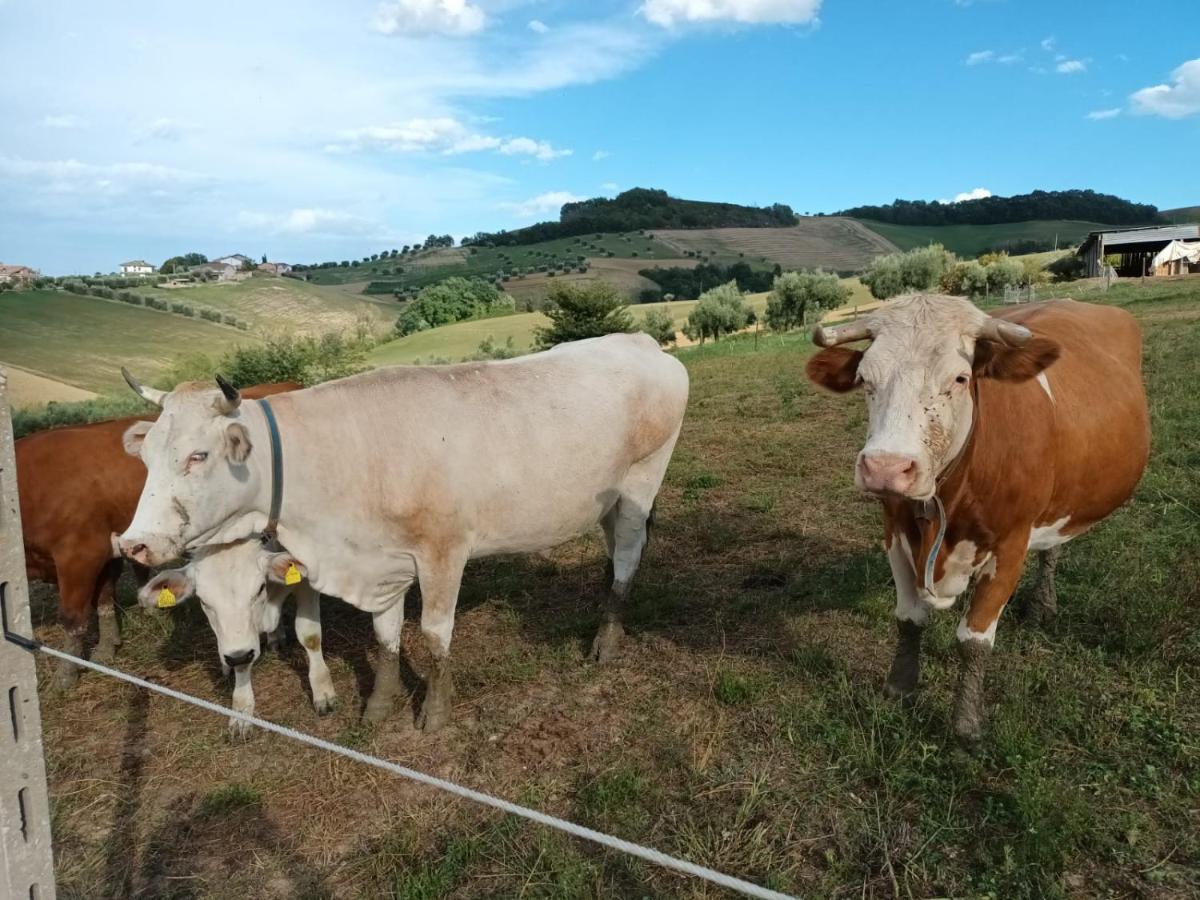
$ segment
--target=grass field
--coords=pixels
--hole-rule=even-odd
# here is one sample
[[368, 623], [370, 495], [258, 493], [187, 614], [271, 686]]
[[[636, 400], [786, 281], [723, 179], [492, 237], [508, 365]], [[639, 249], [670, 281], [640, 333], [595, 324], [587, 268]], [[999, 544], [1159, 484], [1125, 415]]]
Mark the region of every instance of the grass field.
[[1187, 224], [1200, 223], [1200, 206], [1190, 206], [1167, 210], [1161, 210], [1162, 214], [1170, 221], [1177, 224]]
[[[499, 345], [504, 345], [511, 336], [514, 350], [528, 352], [536, 341], [535, 329], [548, 324], [548, 319], [540, 313], [519, 313], [514, 315], [461, 322], [413, 334], [378, 346], [368, 354], [368, 362], [375, 367], [440, 360], [456, 362], [477, 352], [481, 342], [490, 337]], [[675, 301], [668, 303], [638, 304], [630, 307], [636, 321], [652, 310], [664, 309], [670, 312], [678, 330], [685, 322], [696, 301]], [[766, 293], [746, 295], [747, 305], [760, 314], [766, 309]]]
[[51, 402], [88, 400], [96, 396], [94, 392], [73, 386], [41, 374], [31, 372], [0, 363], [5, 366], [8, 376], [8, 395], [10, 405], [15, 409], [38, 406]]
[[1051, 220], [989, 225], [908, 226], [863, 220], [861, 224], [883, 236], [904, 251], [933, 243], [940, 243], [947, 249], [963, 257], [974, 257], [987, 250], [1004, 247], [1011, 243], [1026, 240], [1053, 241], [1057, 238], [1060, 247], [1078, 244], [1090, 231], [1105, 227], [1097, 223], [1065, 220]]
[[772, 265], [777, 262], [786, 269], [808, 269], [823, 268], [828, 271], [851, 272], [865, 270], [873, 258], [896, 250], [889, 240], [852, 219], [833, 217], [807, 217], [793, 228], [733, 228], [686, 230], [666, 230], [652, 232], [662, 242], [679, 250], [691, 250], [716, 253], [723, 260], [742, 258], [751, 263]]
[[[991, 732], [976, 755], [957, 750], [947, 725], [957, 664], [952, 611], [937, 616], [927, 638], [923, 693], [908, 708], [885, 701], [880, 690], [893, 651], [892, 593], [876, 506], [857, 497], [849, 476], [865, 420], [861, 397], [817, 394], [802, 374], [809, 344], [800, 336], [729, 340], [680, 353], [693, 379], [689, 414], [658, 505], [656, 528], [634, 587], [622, 656], [604, 669], [582, 661], [594, 628], [604, 554], [598, 534], [546, 555], [472, 563], [464, 581], [455, 635], [456, 695], [453, 724], [433, 737], [413, 731], [408, 703], [377, 731], [356, 723], [373, 647], [369, 617], [327, 600], [324, 646], [342, 706], [321, 720], [308, 707], [300, 648], [265, 657], [253, 670], [260, 715], [804, 897], [1181, 898], [1200, 894], [1200, 455], [1200, 279], [1087, 295], [1129, 308], [1146, 330], [1145, 368], [1155, 432], [1150, 466], [1133, 502], [1067, 549], [1058, 570], [1060, 617], [1041, 630], [1004, 616], [990, 670]], [[244, 745], [226, 742], [224, 720], [87, 674], [70, 697], [50, 694], [50, 666], [39, 658], [59, 893], [63, 897], [466, 898], [717, 897], [697, 882], [263, 734]], [[227, 704], [211, 634], [194, 602], [163, 615], [125, 609], [122, 669]], [[38, 591], [37, 636], [61, 642], [49, 591]], [[404, 644], [418, 674], [429, 665], [412, 608]]]
[[217, 356], [234, 345], [256, 342], [254, 335], [202, 321], [103, 300], [54, 291], [26, 291], [0, 293], [0, 360], [89, 391], [103, 391], [124, 386], [118, 367], [124, 365], [147, 380], [183, 357], [198, 354]]
[[146, 289], [141, 292], [169, 300], [230, 313], [249, 323], [251, 327], [265, 333], [297, 333], [314, 334], [333, 331], [352, 331], [360, 320], [366, 320], [373, 327], [390, 326], [398, 313], [391, 298], [369, 299], [289, 278], [255, 276], [240, 282], [203, 284], [194, 287], [167, 289]]

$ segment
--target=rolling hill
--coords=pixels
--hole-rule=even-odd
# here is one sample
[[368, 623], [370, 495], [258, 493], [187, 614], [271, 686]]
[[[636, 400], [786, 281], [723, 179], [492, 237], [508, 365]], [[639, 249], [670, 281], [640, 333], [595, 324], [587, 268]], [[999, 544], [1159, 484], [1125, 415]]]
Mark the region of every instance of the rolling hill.
[[1167, 210], [1163, 210], [1161, 214], [1170, 222], [1174, 224], [1187, 224], [1200, 222], [1200, 206], [1188, 206]]
[[1043, 220], [985, 225], [901, 225], [861, 219], [859, 223], [904, 250], [939, 242], [948, 250], [965, 257], [973, 257], [990, 250], [1014, 247], [1021, 242], [1033, 241], [1052, 245], [1057, 240], [1059, 247], [1078, 244], [1090, 231], [1105, 227], [1100, 223], [1070, 220]]

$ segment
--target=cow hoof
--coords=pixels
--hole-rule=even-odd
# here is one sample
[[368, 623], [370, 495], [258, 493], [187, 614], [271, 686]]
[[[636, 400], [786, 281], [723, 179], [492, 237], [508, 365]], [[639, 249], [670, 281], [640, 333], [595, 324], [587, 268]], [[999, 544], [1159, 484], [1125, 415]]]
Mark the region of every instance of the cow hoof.
[[974, 752], [981, 744], [985, 733], [982, 724], [976, 717], [969, 720], [960, 720], [955, 722], [954, 727], [955, 734], [961, 746], [968, 751]]
[[364, 722], [375, 725], [380, 724], [390, 715], [392, 707], [392, 698], [378, 698], [373, 694], [368, 700], [363, 713], [362, 718]]
[[250, 723], [235, 719], [231, 719], [228, 724], [227, 737], [230, 742], [237, 743], [243, 743], [249, 740], [252, 734], [253, 727]]
[[79, 668], [74, 664], [66, 661], [62, 661], [57, 668], [55, 678], [55, 685], [56, 689], [62, 692], [70, 691], [77, 685], [79, 677]]
[[335, 697], [331, 697], [314, 698], [314, 709], [318, 716], [325, 716], [334, 712], [337, 704]]
[[618, 654], [621, 640], [624, 634], [622, 626], [616, 622], [609, 622], [602, 625], [593, 642], [591, 656], [596, 663], [605, 664], [615, 659]]
[[115, 662], [116, 647], [112, 645], [98, 645], [91, 655], [91, 661], [103, 665], [111, 666]]
[[904, 701], [913, 698], [917, 692], [917, 688], [916, 684], [900, 683], [889, 680], [884, 684], [883, 693], [886, 699], [893, 701]]
[[449, 705], [444, 702], [431, 701], [427, 700], [422, 706], [416, 722], [418, 729], [426, 733], [433, 733], [444, 727], [449, 720], [450, 714]]

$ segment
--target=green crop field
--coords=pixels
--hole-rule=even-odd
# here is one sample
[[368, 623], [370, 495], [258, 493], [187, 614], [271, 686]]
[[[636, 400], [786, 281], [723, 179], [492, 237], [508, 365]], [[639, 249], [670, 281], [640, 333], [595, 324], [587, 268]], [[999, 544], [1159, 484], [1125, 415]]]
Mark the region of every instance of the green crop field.
[[1006, 245], [1031, 240], [1052, 242], [1057, 238], [1060, 247], [1076, 245], [1091, 231], [1106, 227], [1098, 223], [1064, 220], [1045, 220], [989, 225], [910, 226], [862, 220], [861, 224], [878, 233], [903, 250], [940, 242], [946, 249], [964, 257], [973, 257], [992, 249], [1004, 249]]
[[218, 356], [232, 346], [256, 341], [254, 335], [202, 321], [105, 300], [46, 290], [0, 293], [0, 359], [92, 392], [110, 390], [124, 385], [118, 367], [125, 365], [147, 380], [184, 356], [199, 354]]
[[193, 287], [141, 289], [138, 293], [157, 296], [172, 302], [188, 303], [198, 309], [207, 308], [234, 315], [250, 324], [252, 328], [268, 333], [296, 333], [313, 334], [334, 331], [350, 331], [362, 319], [374, 326], [392, 324], [397, 313], [390, 298], [380, 298], [377, 302], [333, 288], [325, 288], [290, 278], [256, 276], [239, 282], [202, 284]]
[[[657, 506], [656, 525], [633, 587], [621, 655], [604, 668], [583, 659], [596, 627], [605, 554], [598, 532], [543, 554], [472, 562], [463, 580], [453, 647], [456, 685], [452, 723], [429, 736], [411, 725], [429, 661], [414, 609], [404, 635], [409, 695], [381, 727], [364, 727], [358, 719], [375, 652], [370, 617], [326, 598], [323, 646], [341, 706], [322, 719], [309, 706], [301, 647], [266, 653], [253, 670], [258, 715], [802, 897], [1179, 898], [1200, 896], [1200, 456], [1200, 278], [1081, 293], [1086, 298], [1127, 307], [1142, 323], [1153, 432], [1151, 464], [1132, 502], [1066, 548], [1058, 569], [1059, 617], [1035, 629], [1011, 609], [1000, 621], [988, 682], [990, 733], [974, 754], [958, 748], [949, 727], [957, 664], [955, 610], [936, 614], [926, 636], [922, 694], [906, 706], [887, 701], [880, 690], [894, 649], [893, 596], [877, 506], [856, 494], [850, 473], [866, 422], [863, 397], [819, 394], [803, 375], [811, 347], [799, 333], [757, 342], [746, 336], [678, 352], [692, 379], [688, 415]], [[52, 693], [52, 660], [38, 659], [60, 897], [556, 898], [714, 898], [725, 895], [700, 882], [270, 735], [231, 744], [224, 719], [87, 673], [71, 695]], [[231, 686], [220, 674], [213, 637], [196, 602], [158, 613], [140, 610], [124, 584], [119, 599], [125, 638], [116, 665], [137, 675], [227, 705]], [[37, 638], [61, 644], [52, 590], [38, 588], [34, 612]], [[405, 447], [389, 448], [402, 467]]]
[[[513, 349], [521, 353], [530, 351], [535, 341], [535, 329], [549, 323], [542, 313], [517, 313], [512, 315], [460, 322], [416, 333], [378, 346], [368, 354], [368, 361], [373, 367], [436, 361], [457, 362], [476, 353], [481, 342], [489, 338], [502, 347], [511, 337]], [[664, 309], [670, 312], [677, 328], [681, 328], [697, 301], [679, 301], [667, 303], [638, 304], [630, 307], [636, 322], [652, 309]], [[760, 314], [765, 310], [767, 294], [747, 295], [747, 304]]]

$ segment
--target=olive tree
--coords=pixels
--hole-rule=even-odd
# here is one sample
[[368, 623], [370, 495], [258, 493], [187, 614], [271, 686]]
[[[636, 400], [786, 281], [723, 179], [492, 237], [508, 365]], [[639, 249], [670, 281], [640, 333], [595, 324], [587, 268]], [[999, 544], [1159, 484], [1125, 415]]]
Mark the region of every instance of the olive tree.
[[792, 271], [776, 276], [767, 302], [766, 319], [768, 326], [776, 330], [784, 330], [805, 326], [808, 310], [834, 309], [842, 305], [849, 299], [851, 292], [836, 275], [823, 273], [803, 273]]
[[735, 332], [745, 327], [751, 320], [752, 312], [746, 305], [742, 293], [734, 280], [701, 293], [698, 303], [689, 315], [683, 331], [686, 336], [703, 344], [704, 340], [710, 337], [718, 341], [721, 334]]

